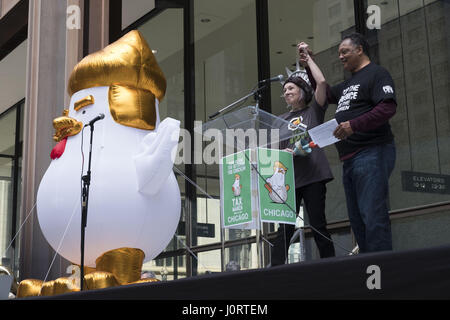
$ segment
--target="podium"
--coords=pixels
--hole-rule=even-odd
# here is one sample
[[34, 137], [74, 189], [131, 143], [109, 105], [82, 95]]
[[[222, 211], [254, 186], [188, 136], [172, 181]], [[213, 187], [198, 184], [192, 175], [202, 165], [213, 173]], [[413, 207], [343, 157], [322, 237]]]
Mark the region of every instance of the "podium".
[[[247, 106], [232, 112], [227, 113], [213, 120], [206, 122], [201, 128], [197, 127], [195, 130], [209, 138], [217, 137], [217, 130], [223, 138], [223, 142], [229, 147], [233, 147], [237, 146], [240, 151], [248, 148], [265, 147], [271, 146], [274, 148], [278, 148], [278, 143], [296, 136], [306, 133], [306, 129], [300, 125], [296, 127], [296, 131], [279, 131], [284, 126], [287, 128], [291, 123], [283, 119], [261, 109], [257, 106]], [[228, 134], [231, 130], [238, 130], [238, 134], [234, 134], [236, 139], [226, 139], [234, 136]], [[252, 138], [257, 138], [253, 140], [247, 140], [247, 138]]]
[[[257, 104], [240, 108], [232, 112], [221, 114], [216, 118], [205, 123], [194, 130], [208, 138], [217, 140], [221, 149], [220, 166], [220, 186], [221, 230], [228, 228], [233, 229], [251, 229], [256, 230], [256, 236], [258, 263], [259, 268], [263, 267], [262, 241], [266, 240], [262, 236], [262, 223], [282, 223], [295, 224], [297, 216], [295, 201], [295, 179], [292, 153], [280, 150], [278, 143], [306, 133], [306, 129], [260, 109]], [[304, 237], [300, 229], [300, 257], [304, 261]], [[224, 237], [221, 231], [222, 247], [224, 250]], [[222, 255], [222, 269], [226, 260]]]

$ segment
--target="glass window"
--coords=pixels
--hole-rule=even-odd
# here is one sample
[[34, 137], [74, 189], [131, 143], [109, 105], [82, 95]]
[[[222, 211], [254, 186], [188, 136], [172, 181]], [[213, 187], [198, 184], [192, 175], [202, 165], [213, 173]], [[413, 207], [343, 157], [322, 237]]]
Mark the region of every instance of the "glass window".
[[16, 144], [21, 144], [21, 140], [17, 141], [17, 138], [21, 138], [22, 133], [20, 128], [16, 128], [16, 119], [20, 113], [18, 112], [23, 106], [23, 102], [16, 105], [0, 115], [0, 260], [0, 264], [9, 267], [12, 271], [17, 271], [18, 255], [18, 250], [14, 250], [18, 246], [11, 242], [18, 229], [19, 221], [17, 211], [20, 204], [20, 196], [21, 182], [20, 178], [21, 170], [21, 153], [16, 153]]
[[163, 120], [167, 117], [171, 117], [181, 121], [181, 127], [184, 127], [184, 83], [183, 50], [183, 9], [167, 9], [162, 12], [138, 28], [148, 43], [153, 52], [156, 59], [166, 78], [167, 84], [167, 88], [165, 96], [159, 105], [159, 109], [160, 119]]
[[220, 212], [220, 198], [217, 197], [213, 199], [208, 198], [204, 197], [197, 197], [197, 245], [203, 245], [211, 243], [220, 242], [221, 238], [220, 221], [217, 224], [216, 212]]
[[[184, 119], [184, 55], [183, 46], [184, 42], [183, 35], [183, 9], [173, 8], [165, 10], [142, 25], [138, 29], [143, 35], [153, 52], [155, 57], [165, 76], [167, 83], [167, 87], [165, 96], [159, 104], [159, 116], [161, 121], [168, 117], [179, 120], [181, 129], [185, 128]], [[177, 179], [179, 183], [181, 193], [183, 198], [185, 193], [185, 179], [176, 173]], [[184, 172], [184, 162], [176, 166], [180, 171]], [[166, 30], [161, 33], [160, 30]]]
[[27, 47], [28, 41], [26, 40], [0, 61], [0, 81], [1, 85], [0, 90], [0, 114], [1, 114], [20, 100], [24, 98], [26, 89], [25, 84], [26, 75]]
[[393, 210], [446, 201], [450, 200], [450, 90], [449, 62], [450, 54], [445, 24], [446, 16], [445, 3], [441, 1], [416, 1], [397, 0], [393, 1], [368, 1], [368, 5], [374, 4], [380, 6], [381, 20], [381, 29], [369, 32], [370, 44], [376, 49], [375, 61], [386, 68], [393, 77], [397, 93], [397, 113], [390, 121], [396, 141], [397, 151], [396, 166], [390, 180], [390, 203]]
[[[173, 8], [163, 11], [142, 25], [138, 28], [148, 43], [153, 52], [155, 57], [165, 76], [167, 83], [167, 87], [165, 96], [159, 104], [159, 116], [161, 121], [168, 117], [176, 119], [181, 122], [180, 127], [184, 128], [184, 59], [183, 47], [184, 43], [183, 36], [183, 9]], [[144, 264], [144, 269], [154, 271], [158, 276], [162, 271], [163, 275], [168, 270], [169, 274], [165, 274], [168, 280], [186, 275], [185, 270], [185, 257], [181, 256], [176, 258], [157, 259]], [[185, 179], [179, 174], [175, 172], [176, 177], [179, 185], [182, 201], [182, 209], [179, 227], [174, 237], [164, 251], [170, 251], [183, 248], [186, 240], [184, 208], [185, 198]], [[176, 166], [181, 172], [185, 171], [184, 163], [182, 163]], [[163, 270], [164, 265], [167, 270]]]
[[17, 237], [14, 244], [11, 241], [18, 229], [20, 222], [18, 211], [20, 207], [21, 173], [21, 150], [17, 151], [16, 147], [20, 147], [23, 135], [22, 129], [23, 125], [23, 117], [20, 118], [20, 127], [16, 128], [16, 118], [23, 113], [18, 111], [23, 109], [23, 102], [19, 103], [25, 96], [27, 48], [28, 41], [26, 39], [0, 61], [0, 176], [0, 264], [5, 265], [15, 272], [18, 272], [18, 259], [19, 247]]
[[143, 264], [142, 268], [142, 272], [150, 272], [154, 274], [156, 279], [162, 281], [166, 281], [178, 279], [186, 277], [186, 269], [185, 256], [180, 256], [176, 257], [172, 257], [157, 259], [151, 261]]
[[198, 253], [197, 258], [198, 258], [197, 265], [197, 274], [199, 275], [209, 273], [216, 273], [221, 272], [221, 251], [220, 249], [218, 250], [212, 250]]
[[12, 226], [12, 205], [13, 187], [12, 189], [13, 181], [12, 174], [13, 162], [11, 158], [0, 157], [0, 250], [1, 254], [2, 264], [7, 260], [6, 263], [10, 265], [11, 259], [11, 254], [10, 250], [6, 251], [12, 238], [11, 234]]
[[[253, 0], [233, 0], [229, 1], [213, 0], [196, 0], [194, 8], [195, 68], [195, 96], [196, 104], [195, 117], [197, 121], [206, 122], [212, 114], [249, 93], [255, 85], [258, 79], [255, 4]], [[215, 237], [197, 237], [197, 245], [207, 244], [220, 241], [220, 205], [219, 166], [217, 162], [210, 164], [205, 162], [205, 156], [201, 164], [196, 164], [197, 182], [214, 200], [210, 199], [206, 201], [201, 192], [197, 190], [198, 199], [197, 206], [197, 224], [209, 224], [214, 225]], [[224, 236], [225, 241], [243, 238], [255, 233], [249, 230], [233, 230], [225, 229]], [[211, 142], [207, 141], [202, 143], [204, 152]], [[250, 99], [244, 103], [249, 105], [254, 103]], [[220, 253], [216, 263], [220, 268]], [[198, 266], [200, 272], [200, 262]]]
[[247, 243], [249, 244], [238, 245], [230, 247], [225, 249], [225, 271], [232, 271], [241, 270], [254, 269], [259, 267], [258, 258], [257, 247], [256, 243]]
[[125, 5], [125, 1], [122, 1], [122, 29], [124, 29], [142, 17], [150, 11], [155, 8], [155, 0], [133, 0], [132, 5]]
[[16, 124], [16, 108], [12, 108], [14, 109], [8, 111], [1, 115], [0, 137], [0, 154], [3, 156], [12, 156], [15, 154]]

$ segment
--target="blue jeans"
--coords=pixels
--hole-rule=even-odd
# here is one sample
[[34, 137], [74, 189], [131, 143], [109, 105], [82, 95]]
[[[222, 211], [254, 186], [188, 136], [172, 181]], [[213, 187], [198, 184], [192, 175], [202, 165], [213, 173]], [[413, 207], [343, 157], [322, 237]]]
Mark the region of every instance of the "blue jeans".
[[387, 250], [392, 250], [392, 241], [391, 228], [389, 216], [389, 205], [388, 201], [389, 193], [389, 178], [395, 165], [396, 151], [394, 141], [392, 143], [368, 147], [362, 150], [350, 159], [344, 161], [343, 166], [343, 182], [345, 190], [348, 213], [351, 226], [361, 252], [371, 252]]

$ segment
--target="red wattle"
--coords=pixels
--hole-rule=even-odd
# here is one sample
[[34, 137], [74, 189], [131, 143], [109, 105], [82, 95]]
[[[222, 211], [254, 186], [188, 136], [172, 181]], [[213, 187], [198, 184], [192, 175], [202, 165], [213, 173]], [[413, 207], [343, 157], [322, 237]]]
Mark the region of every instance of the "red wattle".
[[60, 157], [61, 157], [64, 152], [67, 140], [67, 137], [65, 138], [56, 144], [56, 145], [52, 150], [50, 154], [51, 159], [54, 160]]

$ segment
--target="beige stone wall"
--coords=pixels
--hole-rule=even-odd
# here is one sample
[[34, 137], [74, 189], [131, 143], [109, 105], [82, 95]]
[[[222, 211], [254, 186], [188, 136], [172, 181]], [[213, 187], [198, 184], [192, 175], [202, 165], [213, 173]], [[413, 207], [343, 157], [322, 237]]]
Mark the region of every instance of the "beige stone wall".
[[2, 17], [12, 8], [20, 1], [18, 0], [0, 0], [0, 18]]
[[[66, 267], [70, 264], [60, 256], [55, 256], [55, 252], [48, 244], [41, 232], [37, 218], [35, 208], [37, 191], [41, 180], [50, 163], [49, 153], [54, 146], [52, 138], [53, 133], [52, 120], [61, 115], [64, 108], [68, 106], [70, 99], [67, 93], [67, 82], [73, 67], [83, 58], [83, 0], [34, 0], [29, 3], [28, 39], [26, 85], [24, 116], [24, 130], [22, 176], [21, 222], [28, 218], [21, 236], [21, 259], [20, 264], [21, 278], [34, 278], [43, 279], [48, 272], [47, 280], [52, 280], [62, 276], [66, 276]], [[100, 49], [108, 43], [108, 0], [91, 0], [89, 32], [89, 51], [92, 52]], [[71, 5], [76, 5], [80, 7], [81, 21], [81, 28], [67, 29], [67, 7]]]

